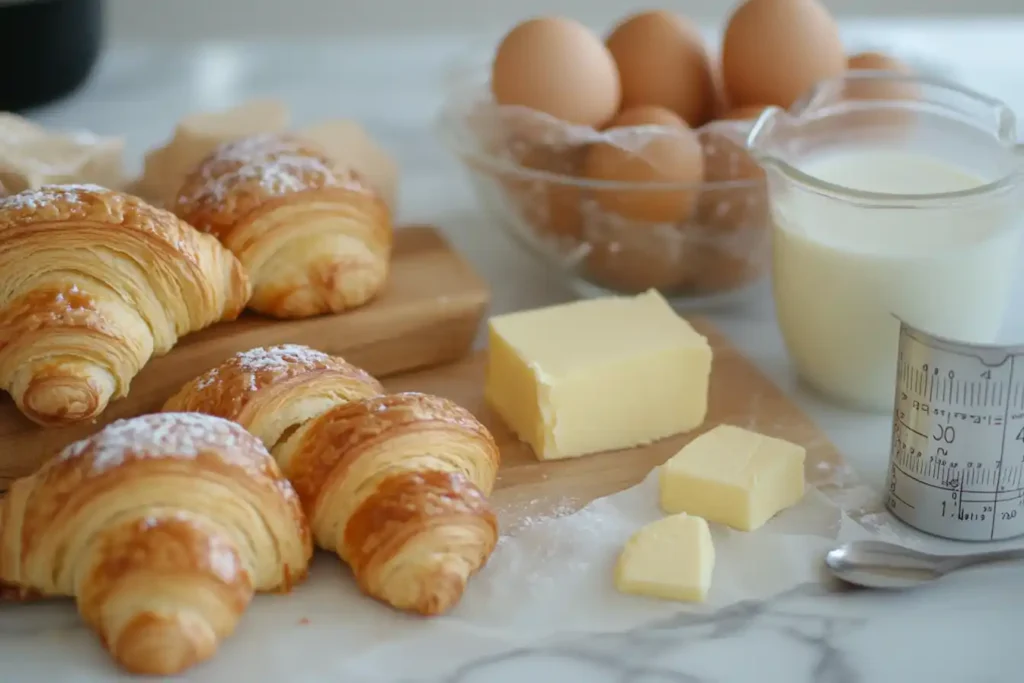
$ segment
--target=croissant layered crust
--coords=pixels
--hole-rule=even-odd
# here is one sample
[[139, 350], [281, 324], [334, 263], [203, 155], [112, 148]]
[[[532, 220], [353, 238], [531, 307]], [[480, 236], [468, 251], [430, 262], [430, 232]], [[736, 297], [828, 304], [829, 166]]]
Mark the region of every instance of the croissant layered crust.
[[377, 379], [340, 359], [300, 345], [284, 345], [247, 351], [191, 381], [166, 403], [165, 410], [202, 412], [234, 420], [261, 439], [295, 487], [314, 532], [316, 545], [336, 553], [350, 565], [362, 591], [398, 608], [431, 615], [445, 612], [458, 602], [470, 576], [485, 563], [496, 543], [498, 525], [485, 497], [493, 490], [500, 454], [491, 434], [470, 412], [444, 398], [418, 393], [386, 394]]
[[425, 394], [405, 393], [372, 397], [337, 406], [302, 425], [272, 452], [300, 496], [319, 547], [333, 550], [350, 565], [362, 591], [395, 607], [428, 615], [444, 613], [460, 600], [470, 576], [483, 566], [497, 542], [497, 521], [486, 500], [494, 485], [500, 456], [492, 436], [469, 412], [445, 398]]
[[202, 412], [237, 422], [259, 438], [268, 449], [273, 449], [283, 437], [308, 420], [339, 404], [384, 393], [381, 383], [368, 373], [338, 357], [329, 355], [302, 345], [285, 344], [277, 346], [258, 348], [238, 354], [188, 383], [164, 404], [164, 411]]
[[12, 589], [75, 598], [82, 617], [99, 635], [103, 644], [128, 671], [170, 676], [214, 655], [219, 643], [231, 634], [255, 591], [286, 591], [305, 577], [312, 551], [311, 536], [296, 494], [262, 444], [240, 426], [221, 418], [193, 413], [164, 413], [114, 422], [94, 436], [67, 447], [32, 476], [18, 480], [0, 502], [0, 582]]
[[126, 396], [132, 379], [152, 356], [167, 353], [181, 336], [239, 315], [251, 293], [250, 284], [239, 261], [214, 239], [191, 228], [170, 213], [151, 207], [135, 197], [87, 185], [63, 185], [31, 190], [0, 199], [0, 385], [11, 394], [22, 413], [40, 425], [64, 425], [90, 420], [102, 412], [111, 400]]
[[388, 274], [393, 235], [390, 214], [384, 201], [354, 173], [338, 171], [337, 164], [308, 143], [282, 135], [262, 134], [221, 145], [186, 178], [172, 210], [190, 224], [212, 234], [237, 255], [253, 280], [254, 292], [249, 306], [260, 313], [280, 318], [299, 318], [346, 310], [366, 303], [382, 289]]

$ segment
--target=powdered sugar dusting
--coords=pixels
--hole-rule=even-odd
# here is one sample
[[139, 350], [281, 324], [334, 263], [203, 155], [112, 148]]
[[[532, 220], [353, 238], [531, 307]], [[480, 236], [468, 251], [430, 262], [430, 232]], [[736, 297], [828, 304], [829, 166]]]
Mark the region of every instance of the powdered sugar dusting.
[[284, 344], [270, 347], [261, 347], [237, 354], [235, 358], [241, 368], [250, 372], [256, 372], [268, 370], [275, 371], [287, 370], [293, 363], [300, 363], [306, 365], [319, 365], [330, 361], [331, 357], [324, 353], [304, 345], [292, 344]]
[[92, 474], [100, 474], [121, 464], [130, 456], [137, 458], [194, 458], [204, 451], [228, 449], [236, 449], [251, 441], [256, 441], [242, 427], [225, 419], [198, 413], [159, 413], [114, 422], [93, 436], [69, 445], [56, 457], [56, 462], [71, 460], [92, 453]]
[[[283, 373], [295, 369], [296, 364], [309, 368], [322, 366], [331, 362], [331, 357], [327, 354], [303, 345], [295, 344], [285, 344], [269, 347], [261, 347], [238, 353], [231, 359], [230, 364], [248, 374], [248, 388], [254, 392], [257, 388], [256, 374], [263, 372]], [[220, 377], [220, 368], [213, 368], [196, 380], [196, 389], [202, 391], [213, 385]]]
[[75, 202], [81, 201], [80, 192], [99, 193], [107, 192], [106, 188], [92, 184], [63, 184], [61, 185], [48, 185], [35, 189], [29, 189], [15, 194], [0, 198], [0, 210], [33, 210], [56, 203]]
[[271, 197], [328, 186], [339, 186], [362, 189], [352, 178], [338, 172], [326, 157], [313, 153], [295, 140], [273, 134], [259, 134], [223, 144], [200, 168], [202, 182], [197, 184], [194, 193], [181, 196], [178, 201], [184, 203], [198, 202], [221, 203], [234, 188], [256, 182], [263, 192]]

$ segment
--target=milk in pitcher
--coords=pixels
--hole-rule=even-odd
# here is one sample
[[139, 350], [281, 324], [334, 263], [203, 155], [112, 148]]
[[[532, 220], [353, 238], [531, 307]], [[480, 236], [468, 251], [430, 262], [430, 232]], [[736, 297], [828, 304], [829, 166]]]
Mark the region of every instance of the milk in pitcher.
[[[900, 318], [933, 334], [974, 342], [994, 342], [1002, 324], [1018, 257], [1019, 232], [1013, 228], [1019, 208], [1005, 201], [956, 208], [891, 206], [865, 210], [855, 199], [840, 203], [816, 192], [788, 192], [773, 198], [774, 242], [774, 288], [778, 321], [790, 355], [803, 379], [825, 394], [856, 407], [882, 411], [892, 409]], [[815, 179], [853, 191], [905, 195], [932, 195], [976, 189], [990, 181], [948, 160], [919, 151], [867, 146], [837, 148], [802, 159], [799, 170]]]

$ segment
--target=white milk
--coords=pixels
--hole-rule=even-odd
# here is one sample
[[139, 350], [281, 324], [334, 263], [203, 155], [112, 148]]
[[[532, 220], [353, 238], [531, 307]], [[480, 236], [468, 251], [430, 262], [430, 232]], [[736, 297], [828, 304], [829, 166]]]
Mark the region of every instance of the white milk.
[[[864, 207], [800, 190], [774, 196], [774, 287], [778, 319], [788, 350], [802, 378], [817, 389], [843, 402], [872, 410], [890, 410], [893, 406], [899, 325], [895, 315], [927, 332], [970, 342], [992, 342], [1000, 330], [1010, 291], [1018, 252], [1018, 231], [1013, 228], [1019, 208], [1005, 198], [988, 201], [971, 199], [972, 204], [929, 208]], [[809, 159], [799, 166], [805, 173], [846, 188], [893, 194], [928, 194], [970, 189], [986, 181], [944, 160], [913, 152], [866, 147], [840, 150]]]

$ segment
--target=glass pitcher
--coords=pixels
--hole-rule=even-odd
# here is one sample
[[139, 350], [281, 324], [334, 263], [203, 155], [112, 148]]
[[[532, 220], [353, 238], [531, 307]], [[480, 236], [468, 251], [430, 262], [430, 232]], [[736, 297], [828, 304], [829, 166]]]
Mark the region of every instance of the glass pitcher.
[[817, 391], [850, 407], [888, 412], [893, 406], [900, 318], [932, 334], [969, 342], [990, 343], [997, 339], [1008, 304], [1020, 255], [1022, 173], [1017, 152], [1014, 115], [1004, 103], [940, 80], [877, 72], [852, 72], [841, 78], [822, 82], [789, 111], [771, 107], [760, 116], [747, 138], [748, 147], [765, 171], [773, 229], [773, 290], [778, 321], [788, 352], [801, 378]]

